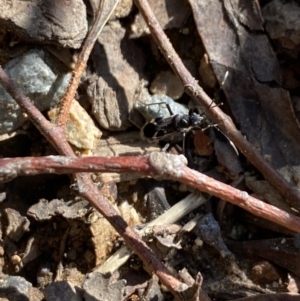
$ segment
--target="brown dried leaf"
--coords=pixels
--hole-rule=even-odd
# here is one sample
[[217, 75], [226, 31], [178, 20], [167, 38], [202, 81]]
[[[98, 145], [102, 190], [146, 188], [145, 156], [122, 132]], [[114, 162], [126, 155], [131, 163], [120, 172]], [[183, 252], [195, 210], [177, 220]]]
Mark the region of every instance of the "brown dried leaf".
[[220, 2], [212, 0], [206, 2], [190, 0], [198, 32], [202, 40], [219, 83], [223, 82], [224, 74], [229, 70], [229, 75], [223, 87], [235, 119], [240, 127], [242, 132], [247, 138], [276, 169], [300, 165], [299, 151], [300, 130], [292, 109], [288, 92], [279, 88], [273, 87], [268, 84], [275, 82], [281, 85], [281, 72], [278, 62], [270, 45], [267, 36], [261, 33], [262, 21], [258, 2], [240, 1], [226, 1]]
[[84, 299], [88, 301], [92, 301], [99, 300], [97, 301], [106, 300], [122, 300], [123, 294], [125, 288], [126, 282], [125, 280], [120, 280], [112, 283], [111, 280], [106, 278], [101, 274], [97, 272], [94, 272], [89, 274], [85, 281], [83, 285], [84, 291]]
[[69, 219], [75, 219], [80, 218], [86, 215], [88, 209], [87, 208], [89, 203], [87, 201], [71, 202], [66, 202], [62, 200], [55, 199], [49, 202], [45, 199], [41, 199], [38, 203], [33, 205], [28, 209], [27, 214], [35, 219], [35, 220], [40, 221], [50, 220], [54, 216], [59, 216], [61, 215]]

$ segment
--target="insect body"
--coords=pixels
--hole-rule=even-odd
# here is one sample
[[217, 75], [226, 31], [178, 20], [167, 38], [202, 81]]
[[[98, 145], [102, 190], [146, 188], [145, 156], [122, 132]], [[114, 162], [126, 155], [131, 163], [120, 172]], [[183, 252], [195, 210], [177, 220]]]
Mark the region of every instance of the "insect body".
[[176, 134], [181, 133], [181, 138], [192, 129], [204, 129], [207, 127], [207, 123], [203, 117], [191, 109], [188, 114], [178, 114], [174, 115], [171, 110], [167, 103], [166, 105], [172, 116], [166, 117], [162, 117], [156, 118], [145, 124], [141, 130], [141, 137], [150, 141], [162, 140], [163, 139], [168, 138], [172, 135]]
[[163, 150], [165, 150], [169, 147], [170, 143], [177, 145], [182, 141], [182, 152], [185, 153], [186, 151], [186, 146], [187, 134], [191, 132], [191, 130], [199, 130], [204, 131], [211, 126], [204, 117], [199, 114], [197, 110], [190, 110], [188, 114], [173, 114], [173, 113], [170, 107], [167, 103], [164, 103], [169, 111], [170, 115], [169, 117], [162, 117], [156, 118], [147, 123], [142, 127], [141, 132], [141, 137], [151, 142], [156, 141], [162, 141], [168, 143], [164, 146]]
[[151, 142], [156, 141], [162, 141], [176, 143], [182, 141], [182, 150], [184, 154], [187, 150], [185, 149], [186, 143], [187, 134], [195, 130], [201, 130], [202, 132], [210, 129], [209, 136], [213, 141], [218, 140], [224, 144], [228, 144], [234, 151], [238, 156], [238, 152], [236, 148], [229, 138], [214, 124], [210, 123], [206, 118], [198, 113], [197, 110], [190, 110], [188, 114], [173, 114], [173, 113], [170, 107], [167, 103], [162, 103], [166, 106], [170, 113], [170, 116], [166, 117], [162, 117], [156, 118], [147, 123], [142, 127], [141, 132], [141, 137]]

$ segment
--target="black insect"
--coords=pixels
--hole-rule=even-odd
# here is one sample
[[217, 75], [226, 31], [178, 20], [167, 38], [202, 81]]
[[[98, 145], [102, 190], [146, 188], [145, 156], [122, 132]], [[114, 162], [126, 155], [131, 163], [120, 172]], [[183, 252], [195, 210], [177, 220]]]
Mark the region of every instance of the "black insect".
[[[197, 110], [190, 109], [189, 114], [174, 114], [169, 104], [164, 102], [159, 103], [154, 103], [149, 105], [164, 104], [167, 108], [170, 114], [170, 117], [162, 117], [156, 118], [147, 123], [142, 127], [141, 132], [141, 137], [148, 140], [149, 142], [153, 141], [162, 140], [171, 136], [177, 133], [181, 133], [182, 134], [180, 138], [183, 138], [183, 144], [184, 146], [186, 134], [193, 130], [201, 130], [203, 131], [209, 128], [214, 128], [221, 133], [220, 135], [226, 140], [230, 141], [227, 136], [216, 127], [216, 125], [209, 123], [205, 117], [200, 115]], [[220, 86], [220, 90], [222, 89], [227, 78], [230, 72], [226, 71], [224, 78]]]
[[170, 117], [162, 117], [156, 118], [147, 123], [142, 127], [141, 131], [141, 135], [143, 139], [147, 139], [149, 141], [155, 141], [159, 140], [168, 139], [172, 136], [176, 136], [177, 133], [181, 134], [179, 139], [184, 138], [186, 134], [192, 130], [198, 129], [205, 130], [209, 126], [205, 118], [199, 114], [196, 110], [190, 110], [188, 114], [174, 114], [169, 105], [170, 104], [164, 103], [168, 109], [170, 113]]
[[[226, 149], [226, 153], [234, 153], [234, 156], [238, 156], [238, 152], [236, 148], [229, 138], [214, 124], [210, 123], [205, 116], [200, 115], [197, 110], [190, 110], [188, 114], [173, 114], [173, 113], [170, 107], [167, 103], [163, 103], [168, 109], [170, 113], [170, 117], [162, 117], [154, 119], [144, 125], [141, 130], [141, 135], [143, 139], [147, 139], [149, 142], [158, 141], [166, 142], [168, 147], [169, 143], [177, 144], [182, 142], [182, 152], [188, 159], [190, 167], [194, 168], [192, 152], [193, 146], [193, 132], [197, 130], [205, 131], [208, 130], [208, 135], [212, 141], [215, 147], [215, 151], [219, 153]], [[167, 150], [165, 146], [163, 150]]]

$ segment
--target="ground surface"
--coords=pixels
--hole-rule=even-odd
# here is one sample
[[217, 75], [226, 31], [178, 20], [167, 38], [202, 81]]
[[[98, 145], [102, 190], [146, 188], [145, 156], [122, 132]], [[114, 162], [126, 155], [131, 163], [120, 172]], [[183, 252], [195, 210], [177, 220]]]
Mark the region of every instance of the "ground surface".
[[[176, 154], [184, 153], [191, 168], [248, 193], [291, 214], [299, 215], [299, 208], [292, 208], [261, 173], [245, 156], [236, 153], [229, 140], [195, 101], [184, 92], [184, 87], [159, 50], [136, 6], [130, 1], [121, 1], [100, 34], [91, 54], [70, 111], [66, 136], [78, 156], [115, 156], [132, 155], [137, 157], [161, 150], [168, 143], [167, 151]], [[300, 71], [299, 67], [300, 7], [297, 1], [261, 1], [260, 6], [254, 1], [177, 1], [149, 1], [155, 14], [185, 66], [213, 100], [212, 107], [218, 106], [230, 116], [245, 137], [277, 171], [294, 187], [299, 188], [299, 127]], [[129, 258], [124, 265], [114, 262], [103, 274], [103, 265], [110, 256], [125, 246], [123, 239], [103, 216], [81, 197], [71, 175], [39, 175], [30, 177], [22, 176], [1, 185], [0, 199], [1, 225], [0, 267], [1, 271], [0, 300], [174, 300], [172, 294], [161, 284], [156, 276], [149, 273], [137, 255], [129, 253]], [[156, 257], [165, 264], [174, 275], [190, 285], [200, 271], [203, 278], [202, 288], [212, 300], [294, 300], [298, 298], [300, 273], [299, 240], [295, 232], [254, 215], [223, 200], [203, 194], [207, 201], [183, 217], [171, 219], [171, 225], [162, 225], [155, 219], [187, 196], [190, 203], [200, 199], [199, 193], [183, 183], [146, 178], [137, 173], [91, 173], [91, 179], [129, 225], [141, 229], [144, 224], [154, 220], [155, 227], [143, 234], [143, 238], [155, 253]], [[55, 122], [58, 112], [57, 107], [65, 92], [84, 39], [93, 21], [95, 2], [76, 0], [69, 4], [59, 1], [16, 1], [0, 4], [0, 62], [4, 69], [49, 120]], [[58, 154], [1, 87], [0, 106], [0, 153], [3, 158], [14, 157], [58, 155]], [[200, 128], [188, 131], [185, 138], [178, 131], [181, 127], [170, 122], [171, 135], [157, 134], [161, 139], [144, 139], [143, 126], [158, 116], [153, 113], [172, 119], [172, 114], [188, 114], [190, 108], [204, 118]], [[154, 125], [162, 124], [161, 129], [166, 130], [166, 125], [155, 120]], [[173, 112], [166, 110], [165, 102], [170, 104]]]

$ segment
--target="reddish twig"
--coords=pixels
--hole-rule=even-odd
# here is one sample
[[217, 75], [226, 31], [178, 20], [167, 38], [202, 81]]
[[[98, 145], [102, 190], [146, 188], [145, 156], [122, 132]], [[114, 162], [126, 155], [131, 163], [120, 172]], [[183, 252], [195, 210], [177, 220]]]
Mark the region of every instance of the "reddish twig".
[[81, 77], [86, 67], [87, 62], [91, 52], [93, 48], [99, 34], [99, 24], [101, 20], [101, 16], [104, 0], [100, 0], [98, 11], [94, 22], [92, 27], [87, 36], [85, 40], [74, 69], [66, 92], [60, 104], [60, 109], [58, 117], [56, 120], [56, 124], [61, 127], [65, 127], [71, 105], [74, 98], [80, 82]]
[[154, 177], [160, 179], [169, 179], [181, 182], [207, 193], [214, 195], [242, 208], [257, 216], [261, 217], [281, 225], [296, 232], [300, 232], [300, 218], [290, 214], [276, 207], [263, 202], [251, 196], [246, 192], [237, 189], [206, 176], [185, 166], [185, 157], [162, 153], [152, 153], [150, 156], [138, 157], [127, 156], [106, 158], [107, 157], [85, 157], [81, 158], [73, 157], [61, 157], [57, 156], [41, 157], [14, 158], [0, 159], [0, 179], [4, 180], [21, 175], [34, 175], [44, 173], [53, 173], [57, 174], [89, 171], [102, 172], [133, 172]]
[[172, 45], [164, 32], [160, 26], [151, 9], [147, 0], [134, 0], [149, 27], [150, 31], [158, 46], [173, 70], [181, 80], [186, 89], [187, 93], [194, 98], [205, 108], [207, 113], [220, 128], [232, 141], [237, 147], [263, 175], [279, 192], [296, 209], [300, 210], [300, 192], [294, 187], [293, 187], [276, 171], [272, 167], [244, 137], [237, 129], [229, 116], [222, 112], [220, 108], [216, 106], [212, 109], [211, 104], [213, 101], [204, 91], [186, 68], [172, 46]]

